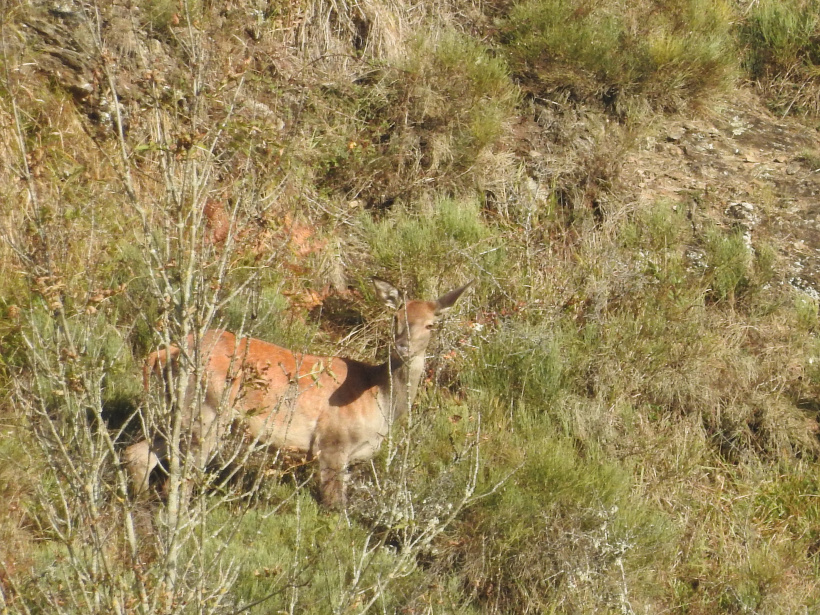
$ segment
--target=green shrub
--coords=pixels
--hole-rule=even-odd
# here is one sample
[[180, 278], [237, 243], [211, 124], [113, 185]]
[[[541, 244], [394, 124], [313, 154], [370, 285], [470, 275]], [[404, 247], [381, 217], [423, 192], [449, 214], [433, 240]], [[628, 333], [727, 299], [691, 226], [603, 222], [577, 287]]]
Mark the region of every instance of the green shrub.
[[305, 349], [310, 347], [316, 332], [316, 327], [307, 321], [302, 313], [288, 301], [277, 284], [262, 287], [257, 296], [248, 297], [242, 296], [237, 297], [224, 309], [224, 321], [219, 325], [230, 331], [243, 333], [284, 347], [296, 349]]
[[504, 126], [517, 99], [517, 92], [510, 79], [504, 60], [490, 55], [487, 48], [475, 39], [452, 30], [446, 30], [437, 37], [419, 38], [405, 67], [409, 74], [411, 87], [407, 93], [417, 123], [438, 123], [453, 143], [453, 164], [463, 169], [473, 162], [481, 149], [494, 143], [502, 134]]
[[778, 273], [776, 249], [770, 244], [764, 240], [760, 240], [755, 244], [754, 255], [755, 283], [759, 286], [764, 286], [768, 284], [777, 277]]
[[651, 206], [648, 210], [637, 212], [632, 220], [625, 224], [621, 234], [622, 240], [627, 247], [633, 249], [650, 250], [656, 253], [678, 250], [687, 237], [687, 233], [691, 227], [686, 219], [683, 206], [664, 201], [660, 201]]
[[820, 167], [820, 151], [808, 148], [799, 153], [798, 159], [806, 165], [811, 171], [816, 172]]
[[[247, 612], [259, 614], [286, 611], [289, 607], [303, 613], [326, 613], [332, 609], [345, 613], [358, 600], [370, 598], [359, 594], [356, 590], [376, 584], [381, 576], [384, 584], [397, 584], [389, 575], [393, 570], [396, 558], [393, 549], [376, 546], [377, 539], [371, 536], [372, 546], [368, 549], [368, 531], [356, 525], [350, 526], [320, 510], [309, 490], [303, 490], [276, 514], [267, 514], [261, 510], [249, 510], [239, 522], [232, 520], [229, 509], [214, 509], [208, 520], [209, 526], [218, 531], [207, 545], [206, 555], [224, 548], [227, 558], [238, 563], [239, 573], [233, 591], [239, 604], [260, 603]], [[391, 611], [398, 608], [401, 591], [388, 591], [378, 603]], [[398, 585], [412, 581], [412, 575]]]
[[525, 409], [535, 413], [550, 413], [550, 407], [561, 395], [571, 383], [573, 337], [545, 324], [538, 326], [512, 322], [503, 326], [478, 347], [475, 360], [464, 366], [461, 377], [472, 388], [481, 391], [483, 396], [500, 400], [504, 406], [517, 411]]
[[762, 85], [773, 107], [784, 112], [808, 112], [817, 113], [820, 109], [820, 86], [816, 66], [820, 61], [820, 4], [815, 0], [763, 0], [752, 4], [746, 18], [739, 27], [739, 37], [746, 47], [745, 67], [750, 79]]
[[794, 304], [795, 313], [798, 325], [806, 331], [815, 331], [818, 325], [818, 301], [803, 294], [800, 294], [795, 297]]
[[748, 52], [747, 67], [753, 79], [764, 77], [772, 70], [781, 71], [807, 60], [818, 61], [817, 33], [820, 26], [820, 16], [818, 3], [813, 0], [762, 0], [753, 4], [742, 31], [749, 46]]
[[733, 301], [741, 296], [751, 285], [751, 254], [741, 231], [734, 231], [728, 234], [715, 227], [710, 227], [706, 232], [704, 239], [704, 246], [706, 250], [707, 274], [710, 284], [710, 296], [719, 301], [729, 300]]
[[503, 251], [498, 249], [491, 230], [482, 220], [478, 204], [473, 201], [446, 199], [436, 203], [429, 215], [418, 215], [401, 208], [379, 221], [374, 221], [370, 215], [365, 214], [360, 219], [362, 233], [374, 260], [379, 267], [395, 274], [411, 275], [414, 281], [413, 290], [417, 296], [429, 294], [439, 289], [429, 288], [445, 272], [463, 267], [475, 270], [474, 262], [486, 271], [492, 271], [503, 263]]
[[729, 32], [732, 17], [729, 5], [721, 1], [693, 0], [676, 0], [659, 6], [653, 2], [629, 3], [604, 2], [593, 5], [573, 0], [529, 0], [513, 6], [505, 24], [504, 43], [516, 73], [534, 74], [540, 84], [548, 89], [571, 90], [578, 98], [600, 98], [621, 115], [638, 101], [660, 109], [677, 108], [724, 89], [731, 83], [734, 67], [733, 42]]
[[494, 478], [506, 470], [502, 463], [520, 463], [519, 469], [499, 492], [466, 512], [458, 530], [462, 540], [455, 543], [461, 565], [458, 571], [465, 586], [473, 589], [476, 603], [487, 612], [587, 612], [614, 609], [626, 598], [631, 584], [650, 559], [656, 564], [672, 552], [663, 544], [674, 544], [674, 530], [657, 514], [629, 498], [629, 477], [622, 469], [593, 455], [585, 459], [570, 438], [561, 437], [542, 425], [508, 434], [494, 436], [492, 446], [497, 447], [500, 456], [489, 458]]
[[362, 198], [367, 205], [378, 206], [400, 199], [405, 203], [423, 190], [444, 188], [461, 192], [504, 170], [490, 154], [503, 140], [514, 115], [519, 93], [502, 58], [494, 56], [484, 44], [474, 38], [451, 29], [434, 29], [412, 39], [402, 60], [395, 66], [383, 66], [369, 78], [350, 83], [342, 82], [315, 93], [317, 123], [323, 126], [313, 137], [311, 152], [321, 173], [320, 183], [334, 192], [343, 192], [347, 198]]

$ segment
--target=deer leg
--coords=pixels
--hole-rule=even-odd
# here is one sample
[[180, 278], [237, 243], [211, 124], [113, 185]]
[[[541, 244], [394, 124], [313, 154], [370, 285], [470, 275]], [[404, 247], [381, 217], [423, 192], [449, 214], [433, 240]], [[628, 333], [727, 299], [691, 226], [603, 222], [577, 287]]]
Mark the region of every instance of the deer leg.
[[129, 474], [134, 495], [139, 496], [147, 489], [151, 472], [160, 464], [160, 456], [165, 456], [165, 443], [161, 441], [152, 443], [147, 440], [143, 440], [126, 448], [123, 455], [125, 465]]
[[348, 460], [346, 455], [340, 450], [322, 450], [319, 455], [320, 473], [320, 491], [322, 504], [333, 509], [344, 509], [346, 502], [346, 496], [347, 466]]

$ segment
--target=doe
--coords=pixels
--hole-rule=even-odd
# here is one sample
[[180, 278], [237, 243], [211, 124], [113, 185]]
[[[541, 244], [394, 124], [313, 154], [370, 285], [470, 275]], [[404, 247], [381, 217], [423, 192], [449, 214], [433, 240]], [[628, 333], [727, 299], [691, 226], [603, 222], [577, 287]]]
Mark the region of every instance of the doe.
[[[471, 283], [449, 292], [434, 301], [411, 300], [402, 306], [402, 294], [388, 282], [373, 278], [378, 297], [396, 313], [393, 322], [393, 340], [388, 361], [378, 366], [346, 358], [314, 356], [295, 352], [261, 340], [247, 337], [238, 340], [232, 333], [222, 330], [208, 330], [202, 337], [204, 389], [200, 406], [194, 410], [193, 398], [197, 385], [193, 376], [188, 384], [187, 402], [183, 402], [183, 423], [195, 449], [197, 465], [202, 468], [217, 451], [221, 441], [235, 419], [243, 423], [252, 437], [261, 444], [302, 453], [319, 461], [321, 498], [324, 505], [335, 508], [344, 506], [347, 469], [351, 463], [368, 460], [374, 456], [395, 422], [411, 408], [424, 370], [425, 356], [435, 322], [454, 305]], [[146, 489], [151, 472], [167, 455], [167, 443], [159, 437], [134, 443], [125, 450], [124, 460], [137, 495]], [[182, 349], [172, 346], [149, 355], [145, 368], [145, 386], [151, 375], [176, 369]], [[193, 338], [188, 338], [188, 348], [193, 349]]]

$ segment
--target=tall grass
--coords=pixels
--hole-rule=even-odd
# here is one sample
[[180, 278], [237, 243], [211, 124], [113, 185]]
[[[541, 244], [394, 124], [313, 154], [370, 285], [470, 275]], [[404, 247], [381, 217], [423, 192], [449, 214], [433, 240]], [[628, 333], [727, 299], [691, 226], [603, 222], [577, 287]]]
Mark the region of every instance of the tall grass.
[[745, 66], [750, 78], [759, 83], [770, 100], [772, 106], [784, 114], [789, 112], [817, 114], [820, 110], [820, 86], [816, 67], [820, 60], [820, 5], [814, 0], [764, 0], [753, 4], [739, 28], [739, 36], [746, 48]]
[[569, 90], [575, 98], [601, 101], [618, 114], [627, 117], [631, 109], [640, 110], [641, 106], [664, 110], [680, 108], [726, 89], [732, 82], [735, 63], [730, 29], [733, 15], [729, 4], [704, 0], [677, 0], [658, 10], [652, 2], [624, 3], [610, 2], [593, 4], [564, 0], [531, 0], [514, 5], [504, 25], [503, 43], [515, 72], [523, 77], [530, 87], [551, 90]]
[[426, 292], [437, 292], [437, 288], [426, 288], [450, 268], [461, 268], [491, 273], [503, 266], [505, 252], [493, 235], [492, 230], [482, 219], [478, 203], [474, 200], [441, 199], [432, 205], [429, 212], [416, 213], [400, 208], [378, 221], [365, 214], [360, 220], [360, 229], [375, 264], [392, 275], [408, 277], [420, 295]]
[[369, 72], [352, 83], [340, 82], [329, 92], [319, 92], [315, 99], [317, 108], [316, 122], [323, 129], [313, 136], [315, 163], [321, 171], [318, 182], [322, 187], [375, 208], [389, 207], [395, 201], [406, 203], [432, 187], [441, 192], [469, 193], [479, 184], [505, 174], [509, 165], [498, 153], [504, 142], [518, 98], [518, 90], [511, 80], [505, 61], [476, 39], [448, 28], [436, 28], [412, 38], [403, 57]]

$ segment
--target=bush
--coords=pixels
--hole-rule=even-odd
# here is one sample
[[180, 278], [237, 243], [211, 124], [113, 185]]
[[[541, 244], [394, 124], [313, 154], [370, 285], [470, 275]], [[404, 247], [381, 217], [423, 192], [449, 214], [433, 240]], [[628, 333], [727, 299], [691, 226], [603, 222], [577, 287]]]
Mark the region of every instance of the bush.
[[750, 251], [742, 232], [736, 231], [727, 234], [715, 227], [707, 229], [704, 239], [707, 263], [707, 273], [710, 283], [710, 296], [719, 301], [729, 300], [733, 302], [743, 294], [751, 285], [752, 260]]
[[460, 562], [458, 571], [464, 587], [471, 589], [476, 602], [488, 613], [581, 612], [628, 609], [630, 584], [641, 576], [647, 559], [657, 564], [671, 554], [664, 544], [674, 544], [674, 529], [659, 515], [647, 512], [646, 507], [629, 499], [629, 480], [623, 470], [592, 455], [585, 460], [571, 440], [547, 429], [537, 427], [494, 436], [494, 448], [501, 453], [489, 461], [495, 473], [503, 472], [506, 464], [521, 462], [518, 470], [500, 492], [468, 511], [458, 529], [462, 538], [450, 548], [450, 558]]
[[504, 325], [478, 347], [475, 359], [465, 366], [461, 377], [469, 387], [479, 391], [489, 399], [496, 399], [513, 413], [527, 411], [537, 414], [551, 414], [550, 406], [555, 403], [570, 384], [573, 370], [573, 336], [565, 334], [556, 326], [531, 326], [524, 323], [511, 323]]
[[400, 208], [379, 221], [375, 221], [367, 213], [359, 218], [362, 235], [377, 266], [396, 278], [410, 276], [413, 282], [407, 289], [417, 296], [430, 295], [439, 289], [428, 286], [435, 283], [443, 273], [460, 267], [478, 271], [491, 272], [503, 263], [504, 252], [499, 247], [489, 227], [484, 224], [476, 201], [445, 199], [437, 202], [428, 215], [416, 214]]
[[494, 56], [486, 46], [470, 36], [448, 29], [434, 29], [413, 39], [403, 60], [395, 66], [382, 66], [350, 84], [341, 81], [315, 95], [317, 122], [323, 125], [321, 132], [315, 136], [311, 153], [321, 171], [320, 184], [350, 199], [363, 199], [368, 206], [386, 207], [398, 199], [406, 203], [423, 191], [462, 193], [472, 191], [489, 177], [505, 172], [505, 163], [495, 159], [493, 153], [503, 141], [518, 101], [518, 90], [511, 80], [504, 60]]
[[514, 71], [536, 88], [551, 90], [569, 90], [578, 99], [595, 99], [603, 102], [618, 115], [627, 117], [633, 108], [644, 106], [665, 110], [698, 103], [701, 99], [723, 90], [731, 84], [735, 65], [730, 27], [732, 15], [729, 6], [722, 1], [678, 0], [666, 3], [660, 9], [655, 2], [626, 3], [606, 2], [593, 5], [571, 0], [529, 0], [514, 6], [506, 19], [503, 41]]
[[446, 29], [437, 37], [420, 37], [416, 42], [404, 68], [408, 73], [410, 88], [407, 93], [415, 124], [444, 128], [452, 144], [452, 164], [461, 169], [469, 167], [483, 148], [493, 144], [501, 137], [505, 122], [517, 100], [516, 88], [511, 82], [506, 64], [502, 59], [490, 54], [486, 47], [470, 36]]
[[815, 0], [762, 0], [753, 4], [746, 18], [739, 27], [739, 38], [746, 47], [745, 68], [750, 79], [760, 84], [770, 101], [771, 106], [784, 113], [820, 113], [820, 81], [816, 67], [820, 60], [820, 4]]

